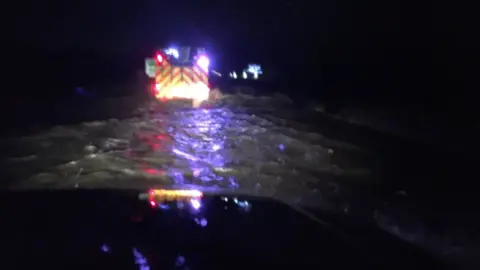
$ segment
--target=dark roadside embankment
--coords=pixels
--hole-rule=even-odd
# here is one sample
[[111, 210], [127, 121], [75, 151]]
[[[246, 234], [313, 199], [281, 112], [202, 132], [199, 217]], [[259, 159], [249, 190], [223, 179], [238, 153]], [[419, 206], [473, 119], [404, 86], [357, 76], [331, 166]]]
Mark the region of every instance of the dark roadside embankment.
[[[368, 150], [373, 161], [371, 181], [354, 183], [349, 183], [353, 193], [359, 194], [358, 205], [352, 205], [353, 210], [358, 207], [359, 213], [358, 218], [370, 217], [368, 205], [375, 205], [375, 218], [380, 226], [394, 234], [413, 242], [429, 242], [430, 248], [440, 250], [447, 257], [454, 257], [456, 261], [464, 260], [464, 264], [474, 263], [479, 246], [479, 236], [477, 232], [480, 227], [475, 214], [480, 204], [476, 187], [478, 140], [478, 129], [472, 113], [472, 107], [450, 106], [451, 110], [442, 110], [438, 107], [430, 108], [427, 105], [416, 111], [412, 103], [405, 102], [402, 109], [400, 102], [392, 102], [389, 109], [388, 103], [358, 102], [331, 96], [322, 100], [321, 95], [302, 95], [300, 91], [293, 93], [285, 87], [277, 86], [274, 92], [292, 93], [295, 110], [278, 111], [278, 115], [291, 120], [295, 129], [310, 130], [340, 141], [347, 141]], [[374, 116], [362, 122], [353, 123], [342, 114], [342, 110], [348, 109], [369, 116], [364, 112], [376, 107], [384, 110], [376, 110], [385, 118], [387, 126], [377, 125]], [[267, 93], [273, 95], [272, 91], [262, 91], [261, 83], [244, 83], [242, 88], [260, 95]], [[320, 103], [323, 107], [320, 111], [308, 105], [316, 102]], [[422, 136], [416, 136], [415, 130], [420, 130]], [[340, 151], [336, 158], [342, 159]], [[390, 117], [400, 114], [404, 117]], [[417, 127], [423, 122], [424, 126]], [[389, 130], [388, 125], [394, 127]], [[329, 103], [333, 98], [335, 102]]]
[[71, 51], [57, 52], [27, 48], [23, 50], [13, 50], [6, 58], [3, 64], [10, 67], [4, 83], [11, 86], [0, 93], [0, 108], [1, 134], [5, 136], [14, 136], [26, 133], [37, 132], [45, 128], [57, 125], [74, 124], [84, 121], [92, 121], [102, 119], [127, 117], [140, 100], [147, 98], [146, 88], [147, 80], [143, 73], [143, 58], [126, 54], [116, 53], [108, 54], [89, 51]]
[[[368, 103], [358, 98], [357, 104], [349, 98], [342, 99], [337, 96], [312, 95], [310, 91], [292, 91], [290, 86], [281, 86], [271, 87], [261, 82], [243, 82], [238, 86], [225, 91], [234, 93], [237, 89], [257, 95], [284, 94], [292, 98], [292, 110], [278, 111], [278, 115], [292, 120], [297, 129], [308, 129], [319, 132], [324, 136], [341, 141], [347, 141], [370, 151], [377, 157], [375, 162], [377, 183], [388, 181], [391, 189], [399, 191], [408, 191], [410, 197], [419, 192], [425, 200], [448, 205], [470, 200], [476, 196], [473, 188], [476, 184], [472, 177], [476, 174], [476, 152], [480, 149], [478, 139], [479, 130], [471, 108], [454, 107], [450, 110], [441, 110], [425, 106], [418, 110], [419, 104], [407, 103], [402, 108], [400, 102], [390, 104]], [[383, 116], [383, 121], [379, 123], [375, 121], [375, 115], [363, 121], [353, 122], [341, 113], [345, 111], [353, 111], [366, 117], [370, 115], [369, 110]], [[314, 88], [314, 86], [306, 84], [298, 88]], [[422, 131], [417, 136], [416, 130]], [[225, 85], [224, 89], [230, 88]], [[404, 117], [393, 117], [400, 115]]]
[[113, 118], [120, 118], [130, 117], [141, 101], [147, 99], [146, 86], [141, 82], [134, 82], [117, 83], [107, 84], [85, 89], [124, 89], [121, 94], [103, 96], [99, 95], [91, 97], [83, 95], [57, 96], [58, 97], [26, 95], [10, 97], [3, 97], [0, 112], [0, 116], [2, 135], [7, 137], [18, 136], [39, 132], [52, 126], [77, 124], [81, 122], [103, 120]]
[[[330, 104], [320, 96], [306, 95], [302, 96], [300, 90], [296, 93], [280, 87], [273, 88], [277, 91], [262, 90], [266, 85], [254, 83], [242, 83], [242, 88], [258, 95], [284, 93], [293, 98], [292, 110], [278, 111], [279, 115], [292, 120], [297, 129], [308, 129], [321, 133], [323, 136], [349, 142], [369, 150], [376, 158], [375, 163], [377, 183], [383, 183], [388, 182], [392, 190], [408, 192], [409, 196], [414, 196], [416, 192], [428, 203], [429, 201], [452, 206], [457, 203], [463, 204], [476, 197], [473, 187], [477, 184], [472, 177], [476, 175], [475, 154], [479, 149], [476, 122], [471, 120], [472, 115], [460, 110], [450, 112], [445, 110], [437, 114], [433, 109], [417, 115], [407, 103], [403, 109], [404, 119], [387, 118], [393, 127], [404, 127], [404, 134], [395, 132], [399, 129], [384, 130], [373, 121], [365, 121], [361, 123], [353, 123], [341, 115], [343, 109], [355, 108], [360, 114], [365, 104], [354, 104], [349, 99], [342, 100], [336, 96], [336, 102]], [[413, 126], [417, 123], [412, 123], [415, 118], [421, 118], [425, 123], [422, 133], [431, 135], [414, 137], [415, 133], [408, 130], [409, 126]], [[390, 111], [386, 109], [378, 112], [386, 116], [398, 114], [400, 104], [395, 104]], [[322, 104], [323, 110], [317, 110], [311, 104]], [[383, 108], [388, 108], [388, 104], [384, 104]]]

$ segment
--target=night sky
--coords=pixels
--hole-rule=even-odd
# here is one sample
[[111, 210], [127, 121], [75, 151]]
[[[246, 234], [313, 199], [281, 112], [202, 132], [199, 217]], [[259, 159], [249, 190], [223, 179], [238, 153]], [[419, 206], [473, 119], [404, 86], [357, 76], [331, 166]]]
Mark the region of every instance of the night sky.
[[89, 0], [63, 1], [55, 0], [39, 1], [28, 0], [2, 6], [4, 24], [8, 29], [7, 38], [15, 45], [46, 47], [58, 49], [85, 48], [108, 51], [115, 50], [123, 51], [144, 50], [162, 43], [176, 41], [206, 44], [221, 49], [248, 51], [258, 51], [259, 56], [274, 49], [285, 50], [294, 47], [322, 51], [330, 47], [375, 48], [394, 46], [401, 48], [415, 47], [420, 48], [440, 42], [449, 43], [467, 42], [469, 38], [464, 34], [470, 30], [464, 28], [472, 25], [468, 16], [456, 12], [456, 6], [429, 3], [428, 1], [372, 1], [334, 0], [313, 1], [261, 0], [257, 1], [249, 0], [242, 1], [236, 0], [186, 0], [166, 1], [162, 0], [130, 1], [123, 0], [117, 1], [109, 0], [97, 1]]
[[437, 93], [439, 85], [450, 85], [464, 89], [473, 87], [470, 83], [475, 78], [473, 55], [477, 53], [478, 43], [474, 37], [473, 10], [446, 2], [416, 1], [375, 1], [333, 0], [311, 1], [261, 0], [257, 1], [221, 0], [132, 1], [118, 0], [35, 1], [27, 0], [2, 7], [4, 36], [11, 48], [23, 50], [39, 51], [68, 52], [90, 51], [102, 55], [119, 53], [128, 54], [131, 58], [140, 59], [158, 47], [170, 44], [194, 44], [210, 48], [225, 65], [246, 64], [242, 61], [256, 61], [285, 70], [304, 70], [308, 65], [324, 88], [363, 91], [370, 89], [381, 89], [380, 94], [387, 96], [394, 92], [418, 93], [421, 88], [425, 99]]
[[[267, 42], [299, 31], [308, 23], [308, 19], [302, 19], [295, 5], [280, 1], [274, 3], [247, 1], [152, 1], [88, 1], [64, 1], [28, 2], [17, 8], [14, 29], [16, 41], [23, 44], [56, 48], [93, 48], [99, 50], [140, 50], [162, 43], [171, 41], [209, 43], [216, 47], [231, 46], [247, 47], [252, 46], [262, 49], [268, 46]], [[290, 24], [295, 21], [295, 25]]]
[[110, 0], [98, 1], [26, 1], [16, 4], [12, 35], [15, 44], [54, 49], [89, 49], [99, 51], [125, 51], [129, 52], [150, 50], [159, 44], [180, 42], [204, 44], [226, 54], [233, 51], [237, 55], [246, 55], [253, 58], [265, 58], [280, 52], [292, 55], [291, 49], [303, 50], [302, 54], [318, 54], [323, 49], [346, 41], [350, 38], [357, 38], [360, 43], [365, 37], [352, 37], [352, 31], [367, 33], [360, 28], [369, 26], [364, 17], [371, 13], [363, 7], [350, 1], [321, 1], [314, 3], [310, 1], [240, 1], [236, 0], [202, 1], [114, 1]]

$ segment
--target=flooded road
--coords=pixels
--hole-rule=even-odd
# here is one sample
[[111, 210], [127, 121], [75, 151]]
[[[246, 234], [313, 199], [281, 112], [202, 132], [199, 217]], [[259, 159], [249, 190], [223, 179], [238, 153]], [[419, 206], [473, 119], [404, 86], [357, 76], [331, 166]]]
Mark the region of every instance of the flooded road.
[[[361, 149], [349, 144], [326, 139], [319, 134], [303, 132], [279, 125], [250, 113], [234, 112], [228, 102], [208, 109], [188, 109], [179, 104], [162, 105], [155, 103], [146, 103], [138, 109], [137, 117], [120, 120], [112, 119], [107, 121], [87, 122], [72, 126], [58, 126], [36, 135], [10, 140], [3, 147], [5, 169], [11, 180], [11, 188], [137, 188], [152, 185], [174, 185], [189, 184], [211, 187], [247, 190], [261, 195], [274, 196], [295, 203], [301, 202], [318, 204], [321, 197], [318, 188], [323, 186], [335, 193], [339, 185], [331, 180], [337, 177], [365, 177], [369, 170], [356, 164], [335, 161], [336, 151], [341, 152], [361, 153]], [[256, 107], [250, 104], [252, 110]]]
[[[5, 139], [0, 142], [1, 154], [2, 187], [14, 189], [99, 188], [126, 188], [141, 189], [160, 186], [188, 185], [246, 191], [253, 194], [274, 197], [292, 204], [310, 206], [351, 216], [363, 216], [375, 221], [381, 228], [409, 241], [420, 245], [442, 256], [451, 256], [462, 259], [468, 246], [467, 258], [475, 258], [478, 245], [474, 239], [476, 225], [462, 220], [459, 225], [468, 224], [472, 233], [465, 234], [466, 228], [453, 223], [458, 220], [459, 212], [463, 216], [471, 216], [467, 210], [463, 213], [443, 207], [422, 206], [410, 196], [410, 191], [393, 188], [385, 188], [393, 185], [378, 176], [378, 161], [388, 157], [373, 149], [385, 149], [396, 157], [395, 162], [402, 171], [391, 170], [392, 177], [403, 178], [408, 172], [412, 177], [413, 160], [418, 153], [406, 147], [406, 156], [387, 148], [389, 144], [352, 128], [351, 132], [335, 133], [333, 128], [325, 128], [319, 132], [295, 120], [294, 111], [288, 100], [281, 97], [256, 97], [234, 94], [207, 108], [193, 109], [180, 103], [139, 102], [136, 110], [127, 113], [130, 117], [57, 126], [32, 135], [15, 138]], [[363, 137], [371, 144], [368, 148], [354, 140]], [[416, 173], [428, 182], [439, 179]], [[425, 213], [434, 213], [439, 215], [425, 218]], [[417, 180], [410, 176], [410, 184]], [[456, 235], [452, 241], [450, 232]]]

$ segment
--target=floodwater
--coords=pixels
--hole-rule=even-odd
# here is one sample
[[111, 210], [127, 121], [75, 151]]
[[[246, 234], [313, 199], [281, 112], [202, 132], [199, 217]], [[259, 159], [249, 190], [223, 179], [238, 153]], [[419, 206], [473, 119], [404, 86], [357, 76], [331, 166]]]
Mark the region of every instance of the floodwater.
[[[376, 162], [379, 158], [369, 149], [356, 145], [350, 141], [337, 139], [294, 122], [287, 112], [293, 112], [290, 101], [284, 97], [254, 97], [239, 94], [225, 97], [219, 102], [208, 107], [193, 109], [181, 103], [140, 102], [130, 117], [56, 126], [28, 136], [5, 139], [0, 142], [1, 158], [2, 186], [9, 189], [122, 188], [142, 189], [159, 186], [190, 185], [203, 187], [245, 191], [252, 194], [274, 197], [293, 204], [312, 206], [346, 215], [367, 217], [376, 221], [381, 228], [442, 256], [457, 256], [465, 252], [464, 243], [452, 245], [452, 238], [445, 237], [445, 231], [430, 233], [427, 222], [413, 218], [403, 205], [409, 205], [408, 190], [393, 190], [391, 194], [378, 194], [374, 187], [378, 184], [375, 179]], [[395, 201], [395, 206], [384, 207]], [[465, 239], [464, 233], [459, 237]]]

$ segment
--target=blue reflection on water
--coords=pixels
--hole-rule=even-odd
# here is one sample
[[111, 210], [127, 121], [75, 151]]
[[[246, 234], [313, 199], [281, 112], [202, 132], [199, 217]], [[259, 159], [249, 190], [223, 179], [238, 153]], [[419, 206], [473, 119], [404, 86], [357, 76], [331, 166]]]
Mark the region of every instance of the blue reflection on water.
[[108, 252], [110, 251], [110, 247], [109, 249], [108, 245], [104, 244], [101, 246], [101, 249], [102, 251], [107, 253]]
[[186, 176], [186, 172], [174, 166], [168, 169], [168, 174], [173, 180], [175, 184], [191, 184], [186, 181], [196, 182], [199, 181], [203, 184], [228, 186], [232, 188], [238, 188], [238, 184], [233, 177], [224, 178], [216, 173], [216, 170], [220, 170], [224, 169], [226, 162], [223, 150], [225, 146], [225, 127], [235, 123], [230, 123], [231, 119], [225, 118], [226, 112], [222, 109], [211, 110], [199, 109], [186, 112], [179, 113], [181, 122], [180, 125], [186, 128], [181, 129], [172, 129], [172, 136], [174, 140], [172, 151], [174, 155], [178, 157], [181, 163], [186, 162], [191, 172], [191, 180]]
[[176, 258], [175, 265], [177, 267], [183, 266], [185, 262], [185, 258], [183, 256], [180, 255]]
[[195, 223], [201, 227], [206, 227], [208, 224], [208, 222], [206, 218], [194, 218]]
[[135, 248], [132, 248], [133, 258], [134, 256], [135, 264], [139, 266], [137, 267], [141, 270], [148, 270], [150, 269], [150, 265], [149, 267], [146, 257], [142, 254]]

